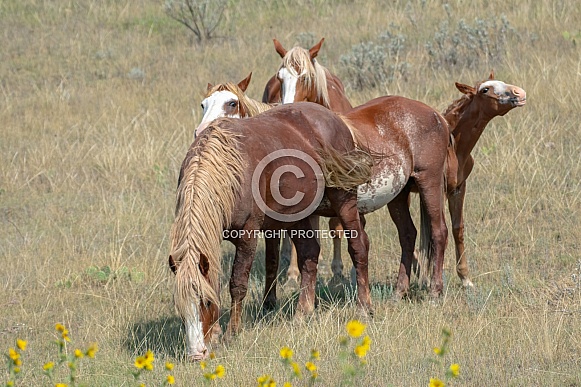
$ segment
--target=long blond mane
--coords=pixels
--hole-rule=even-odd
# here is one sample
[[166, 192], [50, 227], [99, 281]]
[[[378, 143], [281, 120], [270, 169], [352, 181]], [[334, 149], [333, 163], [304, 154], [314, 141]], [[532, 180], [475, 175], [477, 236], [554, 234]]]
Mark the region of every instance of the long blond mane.
[[[224, 227], [229, 226], [235, 203], [238, 197], [243, 170], [243, 159], [238, 147], [237, 135], [219, 127], [221, 120], [212, 124], [203, 132], [190, 149], [182, 166], [181, 177], [177, 191], [177, 202], [174, 223], [172, 227], [170, 256], [176, 267], [176, 278], [174, 292], [174, 300], [177, 311], [182, 317], [192, 313], [192, 304], [197, 301], [206, 300], [219, 305], [219, 296], [217, 292], [221, 271], [221, 261], [220, 246]], [[204, 277], [200, 263], [202, 254], [205, 258], [201, 265], [207, 265], [208, 274]]]
[[213, 86], [206, 94], [206, 98], [210, 96], [214, 93], [218, 91], [228, 91], [234, 94], [238, 99], [241, 105], [247, 113], [247, 117], [252, 117], [257, 115], [272, 108], [272, 105], [266, 104], [250, 98], [235, 84], [231, 83], [226, 83]]
[[442, 114], [449, 125], [451, 133], [455, 129], [458, 123], [460, 116], [460, 112], [464, 110], [466, 106], [472, 101], [472, 97], [468, 95], [462, 95], [461, 97], [454, 101], [446, 108]]
[[295, 46], [286, 53], [279, 69], [285, 67], [292, 75], [299, 77], [303, 77], [304, 83], [308, 90], [311, 90], [315, 86], [317, 97], [323, 101], [323, 106], [330, 108], [329, 96], [327, 86], [327, 75], [331, 73], [326, 68], [318, 63], [315, 58], [312, 62], [309, 53], [309, 51], [299, 46]]

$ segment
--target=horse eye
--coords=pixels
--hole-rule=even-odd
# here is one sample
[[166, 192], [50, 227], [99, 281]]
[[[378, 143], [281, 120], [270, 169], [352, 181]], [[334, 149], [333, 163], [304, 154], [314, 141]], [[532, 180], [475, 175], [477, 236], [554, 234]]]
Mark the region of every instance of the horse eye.
[[490, 90], [489, 89], [487, 86], [485, 89], [484, 87], [481, 91], [481, 93], [486, 93]]
[[229, 104], [230, 107], [235, 107], [237, 106], [237, 102], [235, 101], [230, 101]]
[[201, 107], [204, 111], [205, 107], [204, 109], [204, 105], [202, 102]]

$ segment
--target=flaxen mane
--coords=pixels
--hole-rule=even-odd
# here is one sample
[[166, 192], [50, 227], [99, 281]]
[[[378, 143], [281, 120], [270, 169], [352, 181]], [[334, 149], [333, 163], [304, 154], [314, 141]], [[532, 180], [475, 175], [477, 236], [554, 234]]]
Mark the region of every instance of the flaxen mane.
[[257, 115], [272, 108], [274, 106], [267, 104], [263, 103], [252, 99], [245, 94], [238, 86], [232, 83], [226, 83], [214, 86], [206, 93], [206, 98], [218, 91], [228, 91], [236, 95], [240, 103], [248, 114], [248, 117], [252, 117]]
[[[307, 88], [309, 91], [312, 87], [316, 87], [317, 97], [322, 99], [324, 107], [330, 108], [329, 96], [327, 86], [327, 76], [328, 70], [317, 62], [315, 58], [312, 62], [308, 50], [298, 46], [296, 46], [289, 50], [284, 57], [280, 68], [285, 68], [295, 76], [299, 77], [303, 76]], [[300, 73], [296, 72], [298, 68], [302, 72]]]
[[220, 247], [223, 229], [229, 225], [239, 190], [241, 177], [243, 172], [243, 160], [238, 148], [237, 135], [227, 130], [221, 129], [219, 121], [208, 127], [191, 147], [182, 165], [177, 193], [177, 202], [174, 222], [171, 232], [171, 242], [170, 259], [176, 266], [176, 279], [174, 291], [174, 300], [177, 311], [182, 317], [192, 313], [192, 303], [202, 300], [207, 300], [219, 305], [219, 296], [217, 292], [221, 270], [221, 260]]

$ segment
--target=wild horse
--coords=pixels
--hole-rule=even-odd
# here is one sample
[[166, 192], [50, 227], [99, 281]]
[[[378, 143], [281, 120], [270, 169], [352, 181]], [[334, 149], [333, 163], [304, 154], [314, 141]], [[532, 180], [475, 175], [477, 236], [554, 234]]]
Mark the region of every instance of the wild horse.
[[[345, 230], [350, 230], [349, 251], [357, 271], [358, 301], [363, 308], [371, 309], [368, 280], [367, 265], [369, 243], [357, 207], [357, 187], [369, 180], [373, 161], [368, 153], [355, 146], [356, 134], [337, 116], [325, 108], [310, 102], [277, 107], [259, 116], [242, 120], [224, 118], [213, 122], [200, 132], [189, 149], [180, 169], [175, 217], [171, 232], [169, 264], [176, 277], [174, 292], [175, 307], [185, 324], [188, 356], [193, 361], [208, 357], [206, 342], [219, 330], [221, 257], [220, 244], [223, 239], [231, 241], [236, 247], [229, 286], [232, 303], [227, 336], [238, 333], [241, 322], [242, 301], [247, 292], [248, 280], [260, 231], [289, 230], [298, 252], [302, 280], [297, 313], [307, 313], [313, 310], [317, 260], [320, 247], [313, 235], [308, 215], [339, 216]], [[267, 265], [278, 265], [278, 254]]]

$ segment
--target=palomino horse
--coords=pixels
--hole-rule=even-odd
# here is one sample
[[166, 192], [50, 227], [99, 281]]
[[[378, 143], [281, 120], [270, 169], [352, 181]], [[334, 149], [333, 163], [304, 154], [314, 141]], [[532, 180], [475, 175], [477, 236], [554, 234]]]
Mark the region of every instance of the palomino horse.
[[[420, 253], [427, 258], [429, 269], [433, 269], [430, 290], [431, 295], [441, 295], [443, 288], [442, 272], [447, 233], [443, 212], [444, 179], [447, 149], [451, 142], [448, 125], [442, 116], [423, 103], [397, 96], [385, 96], [370, 101], [365, 104], [342, 113], [343, 117], [357, 129], [372, 152], [391, 156], [374, 167], [372, 182], [369, 187], [360, 187], [358, 194], [359, 209], [364, 214], [374, 211], [387, 204], [392, 218], [398, 230], [402, 253], [395, 297], [400, 298], [408, 292], [411, 267], [414, 256], [414, 248], [417, 232], [409, 211], [409, 195], [413, 187], [420, 193], [421, 211], [421, 226]], [[309, 50], [299, 47], [287, 51], [275, 41], [276, 51], [284, 58], [276, 76], [281, 83], [281, 98], [283, 103], [287, 103], [305, 100], [320, 103], [328, 107], [350, 105], [342, 90], [335, 89], [334, 97], [326, 100], [316, 97], [328, 88], [323, 82], [332, 79], [328, 70], [313, 71], [312, 67], [321, 67], [314, 60], [321, 43]]]
[[[343, 113], [351, 110], [352, 106], [345, 96], [344, 87], [340, 79], [323, 66], [319, 64], [316, 58], [324, 41], [323, 37], [319, 42], [308, 50], [303, 49], [299, 47], [295, 47], [287, 51], [277, 39], [273, 39], [274, 45], [277, 52], [283, 60], [283, 64], [277, 74], [270, 78], [264, 90], [262, 102], [271, 104], [278, 102], [286, 103], [300, 101], [314, 102], [324, 106], [337, 113]], [[333, 275], [332, 282], [343, 283], [343, 263], [341, 257], [341, 245], [340, 232], [335, 232], [333, 239], [333, 257], [331, 268]], [[287, 275], [290, 282], [298, 282], [299, 271], [296, 265], [297, 260], [296, 253], [293, 248]], [[342, 228], [337, 218], [330, 218], [329, 223], [329, 229], [337, 231]], [[308, 83], [305, 87], [296, 87], [299, 78]], [[287, 99], [281, 102], [281, 84], [285, 89], [283, 94]]]
[[315, 104], [303, 103], [277, 107], [254, 118], [239, 120], [224, 118], [213, 122], [197, 135], [182, 164], [179, 179], [175, 219], [171, 232], [170, 266], [176, 276], [174, 295], [176, 310], [185, 322], [188, 357], [192, 360], [203, 360], [208, 354], [206, 343], [218, 329], [221, 263], [220, 244], [223, 238], [237, 246], [229, 285], [232, 302], [227, 337], [240, 330], [242, 301], [247, 292], [248, 280], [260, 231], [289, 229], [298, 252], [302, 279], [297, 313], [308, 313], [314, 309], [316, 267], [320, 247], [313, 235], [308, 217], [311, 213], [327, 216], [339, 216], [345, 230], [350, 230], [349, 251], [357, 271], [359, 304], [366, 309], [371, 309], [367, 268], [369, 243], [357, 207], [356, 187], [368, 181], [371, 175], [372, 161], [369, 154], [355, 148], [354, 133], [340, 118], [325, 108]]
[[[526, 102], [526, 92], [521, 88], [493, 79], [495, 74], [491, 73], [488, 80], [477, 83], [475, 87], [456, 83], [456, 87], [465, 95], [461, 98], [455, 101], [447, 108], [443, 114], [450, 126], [450, 131], [454, 139], [448, 149], [447, 184], [446, 190], [452, 223], [452, 227], [456, 249], [457, 273], [464, 286], [473, 286], [468, 274], [468, 266], [464, 246], [464, 231], [463, 208], [466, 186], [466, 180], [472, 170], [474, 162], [471, 152], [487, 124], [493, 117], [502, 116], [515, 107], [524, 106]], [[305, 95], [312, 95], [312, 89], [321, 88], [312, 80], [308, 80], [306, 76], [292, 78], [280, 75], [287, 63], [299, 62], [290, 58], [285, 58], [279, 72], [279, 81], [283, 83], [283, 101], [303, 101]], [[335, 94], [333, 97], [348, 103], [345, 95]], [[295, 65], [293, 69], [295, 74], [300, 74], [305, 71]], [[340, 250], [335, 249], [334, 259], [341, 260]], [[285, 95], [285, 90], [296, 90], [295, 95]], [[308, 101], [320, 103], [317, 99], [310, 97]], [[285, 88], [284, 82], [291, 82], [291, 86]], [[303, 55], [308, 51], [302, 48]], [[280, 54], [280, 48], [275, 49]], [[399, 115], [399, 111], [393, 113]], [[351, 122], [356, 126], [357, 122]]]

